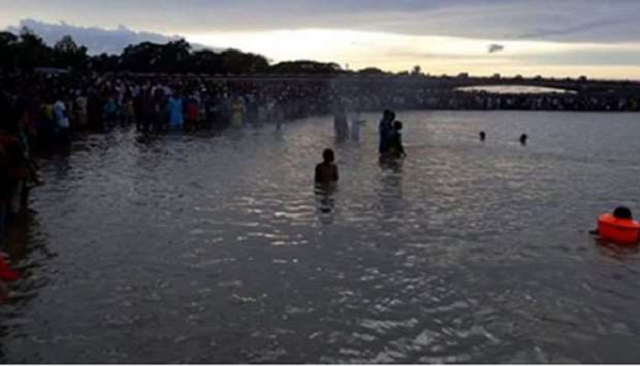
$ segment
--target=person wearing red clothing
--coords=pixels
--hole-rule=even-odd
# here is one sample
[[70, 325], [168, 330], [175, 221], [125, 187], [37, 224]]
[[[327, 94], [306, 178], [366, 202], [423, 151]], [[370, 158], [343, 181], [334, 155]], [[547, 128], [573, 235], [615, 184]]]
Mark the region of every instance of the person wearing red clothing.
[[194, 129], [197, 127], [199, 115], [199, 109], [197, 100], [195, 98], [191, 98], [188, 103], [186, 109], [186, 125], [187, 129]]
[[11, 195], [11, 188], [9, 176], [9, 170], [8, 157], [4, 145], [0, 143], [0, 248], [2, 248], [6, 229], [7, 211]]

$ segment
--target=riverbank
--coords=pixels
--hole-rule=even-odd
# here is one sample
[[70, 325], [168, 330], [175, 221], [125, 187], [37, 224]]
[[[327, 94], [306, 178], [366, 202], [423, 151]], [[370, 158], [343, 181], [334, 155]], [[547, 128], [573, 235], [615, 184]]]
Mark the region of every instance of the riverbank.
[[[217, 134], [198, 133], [145, 135], [120, 126], [107, 133], [82, 133], [73, 140], [69, 152], [39, 161], [46, 185], [34, 191], [31, 203], [34, 213], [26, 235], [26, 256], [16, 264], [27, 269], [16, 290], [17, 298], [0, 309], [3, 362], [226, 363], [358, 363], [389, 362], [408, 363], [631, 362], [639, 356], [636, 345], [640, 334], [635, 265], [639, 253], [622, 253], [593, 244], [587, 231], [594, 227], [597, 215], [623, 203], [638, 211], [637, 145], [632, 137], [640, 133], [635, 114], [585, 114], [529, 112], [410, 112], [397, 115], [405, 124], [405, 142], [409, 157], [399, 166], [380, 166], [377, 156], [377, 114], [366, 114], [360, 141], [336, 142], [330, 116], [296, 120], [278, 132], [272, 124], [225, 130]], [[327, 199], [314, 193], [313, 171], [326, 147], [335, 149], [341, 175], [338, 189]], [[527, 148], [517, 141], [522, 132], [531, 136]], [[478, 139], [478, 130], [488, 132], [484, 145]]]

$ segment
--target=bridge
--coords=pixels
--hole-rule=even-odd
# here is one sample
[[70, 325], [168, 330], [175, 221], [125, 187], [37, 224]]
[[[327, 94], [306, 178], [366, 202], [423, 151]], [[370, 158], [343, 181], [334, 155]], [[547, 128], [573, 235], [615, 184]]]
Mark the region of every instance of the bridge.
[[475, 87], [508, 86], [518, 86], [560, 89], [581, 94], [612, 94], [617, 95], [640, 96], [640, 81], [600, 80], [590, 80], [586, 78], [570, 79], [545, 78], [539, 77], [532, 78], [516, 77], [509, 78], [497, 77], [470, 77], [466, 76], [452, 77], [444, 76], [440, 77], [422, 76], [365, 77], [357, 77], [347, 76], [334, 79], [343, 82], [350, 81], [360, 83], [364, 82], [383, 83], [406, 83], [417, 84], [421, 87], [432, 89], [454, 90], [462, 88]]

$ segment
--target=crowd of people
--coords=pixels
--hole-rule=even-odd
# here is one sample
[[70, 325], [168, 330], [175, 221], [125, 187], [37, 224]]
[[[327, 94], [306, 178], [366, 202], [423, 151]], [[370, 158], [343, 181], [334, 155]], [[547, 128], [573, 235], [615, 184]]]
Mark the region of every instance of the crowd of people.
[[[92, 129], [104, 130], [116, 125], [134, 124], [140, 133], [162, 133], [176, 130], [189, 131], [274, 122], [279, 127], [283, 121], [314, 115], [334, 114], [336, 135], [341, 140], [351, 138], [358, 141], [363, 120], [358, 116], [348, 119], [346, 111], [380, 110], [383, 105], [398, 108], [478, 108], [483, 109], [508, 108], [543, 109], [547, 108], [564, 109], [586, 108], [614, 110], [634, 109], [639, 105], [637, 100], [591, 99], [571, 94], [538, 96], [499, 96], [480, 93], [462, 93], [458, 91], [425, 90], [415, 85], [372, 85], [353, 83], [338, 83], [321, 79], [232, 79], [185, 76], [137, 76], [73, 74], [5, 74], [0, 74], [0, 250], [3, 245], [7, 225], [17, 215], [26, 210], [31, 189], [40, 183], [33, 152], [68, 145], [77, 131]], [[380, 140], [379, 152], [382, 158], [398, 159], [406, 155], [402, 141], [403, 125], [391, 110], [386, 110], [379, 126]], [[316, 181], [338, 180], [333, 151], [326, 151], [323, 162], [316, 171]], [[528, 136], [523, 135], [520, 140], [524, 146], [527, 142]], [[484, 141], [488, 138], [483, 131], [479, 137]]]
[[241, 126], [247, 124], [274, 123], [279, 126], [283, 121], [331, 112], [331, 104], [324, 102], [334, 97], [324, 83], [316, 81], [297, 82], [277, 81], [241, 81], [209, 80], [202, 78], [130, 78], [78, 75], [5, 75], [0, 75], [0, 250], [4, 249], [7, 225], [27, 209], [31, 189], [41, 183], [33, 152], [44, 153], [68, 146], [74, 134], [84, 130], [105, 130], [117, 125], [135, 125], [141, 134], [154, 134], [177, 130], [184, 131], [224, 128], [232, 125]]
[[381, 82], [365, 81], [340, 82], [337, 87], [341, 95], [346, 95], [365, 110], [380, 110], [387, 108], [402, 110], [414, 109], [419, 110], [431, 109], [454, 110], [526, 110], [549, 111], [586, 111], [611, 112], [640, 111], [640, 97], [625, 91], [610, 90], [605, 93], [595, 93], [591, 92], [581, 93], [563, 92], [551, 93], [529, 93], [523, 92], [515, 93], [494, 93], [483, 90], [469, 90], [432, 86], [426, 83], [394, 81]]

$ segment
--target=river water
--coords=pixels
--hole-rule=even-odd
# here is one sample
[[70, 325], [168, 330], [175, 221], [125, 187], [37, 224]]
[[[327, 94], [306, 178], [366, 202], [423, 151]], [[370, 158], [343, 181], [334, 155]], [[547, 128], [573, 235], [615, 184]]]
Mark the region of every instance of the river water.
[[[269, 125], [213, 134], [140, 137], [131, 128], [80, 136], [68, 154], [60, 153], [40, 162], [46, 184], [32, 193], [33, 214], [15, 235], [28, 246], [12, 249], [26, 278], [20, 282], [10, 303], [0, 308], [1, 361], [12, 363], [173, 363], [184, 362], [341, 363], [568, 362], [611, 363], [636, 362], [640, 357], [640, 255], [634, 251], [599, 246], [588, 234], [599, 214], [626, 203], [640, 215], [639, 115], [512, 112], [400, 112], [409, 157], [401, 164], [380, 164], [377, 158], [377, 115], [367, 115], [361, 142], [336, 143], [331, 118], [312, 118], [286, 124], [281, 132]], [[335, 192], [313, 192], [313, 172], [324, 147], [335, 147], [342, 180]], [[531, 136], [527, 148], [517, 142], [522, 132]], [[489, 134], [486, 144], [477, 140], [480, 129]]]

